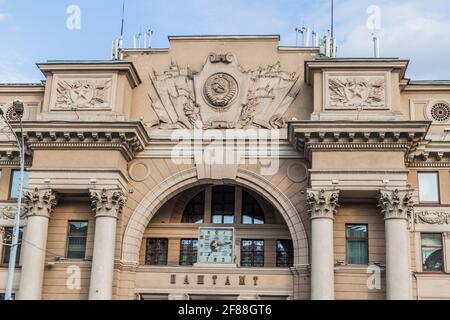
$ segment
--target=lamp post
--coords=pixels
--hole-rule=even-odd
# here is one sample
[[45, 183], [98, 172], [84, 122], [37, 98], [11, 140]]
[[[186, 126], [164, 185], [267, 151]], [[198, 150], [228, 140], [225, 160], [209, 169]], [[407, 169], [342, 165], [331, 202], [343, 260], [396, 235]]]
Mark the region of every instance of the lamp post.
[[17, 142], [19, 148], [20, 168], [20, 172], [19, 193], [17, 201], [17, 210], [15, 215], [11, 248], [10, 251], [7, 282], [5, 293], [5, 300], [12, 300], [12, 294], [17, 253], [17, 249], [19, 241], [20, 225], [20, 217], [21, 215], [24, 173], [25, 153], [23, 131], [22, 119], [24, 111], [23, 101], [17, 100], [13, 102], [13, 110], [20, 122], [21, 137], [19, 138], [10, 124], [4, 115], [4, 113], [0, 108], [0, 115], [13, 134]]

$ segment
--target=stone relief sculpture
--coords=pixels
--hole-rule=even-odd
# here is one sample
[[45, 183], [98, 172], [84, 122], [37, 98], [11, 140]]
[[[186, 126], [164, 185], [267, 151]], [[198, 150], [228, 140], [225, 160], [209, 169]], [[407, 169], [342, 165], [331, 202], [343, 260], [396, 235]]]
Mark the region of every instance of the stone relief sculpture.
[[76, 109], [83, 108], [85, 109], [109, 107], [109, 98], [111, 87], [111, 80], [86, 80], [59, 80], [57, 84], [56, 93], [57, 97], [56, 99], [55, 108], [64, 109]]
[[329, 108], [347, 108], [351, 109], [362, 108], [382, 108], [386, 107], [385, 86], [385, 81], [384, 77], [331, 77], [328, 82], [329, 90]]
[[415, 223], [418, 224], [426, 224], [439, 225], [450, 224], [450, 212], [442, 212], [438, 211], [434, 212], [430, 211], [421, 211], [415, 213]]
[[170, 69], [160, 76], [154, 71], [150, 77], [153, 86], [158, 96], [157, 100], [153, 101], [152, 97], [149, 95], [154, 110], [159, 118], [159, 123], [155, 125], [164, 128], [186, 128], [190, 129], [194, 128], [196, 123], [201, 122], [200, 112], [196, 103], [192, 73], [189, 68], [182, 68], [172, 62]]
[[290, 106], [300, 91], [299, 87], [294, 85], [297, 79], [295, 73], [289, 73], [281, 70], [281, 65], [278, 61], [275, 65], [269, 66], [265, 69], [261, 68], [255, 71], [250, 71], [250, 84], [247, 105], [250, 105], [249, 109], [254, 112], [247, 111], [247, 115], [253, 118], [251, 122], [258, 127], [267, 128], [281, 128], [286, 126], [286, 122], [284, 116]]
[[[15, 217], [17, 211], [16, 206], [5, 206], [0, 208], [0, 219], [9, 220], [13, 220]], [[21, 218], [24, 218], [26, 213], [26, 209], [23, 207], [22, 206], [21, 214]]]
[[194, 73], [188, 68], [183, 68], [172, 62], [170, 69], [159, 76], [155, 71], [150, 77], [156, 94], [154, 99], [149, 93], [152, 106], [159, 119], [158, 123], [149, 124], [153, 127], [167, 129], [181, 128], [192, 129], [199, 126], [204, 129], [217, 128], [248, 128], [253, 127], [269, 129], [281, 128], [286, 126], [285, 115], [289, 107], [300, 92], [299, 78], [296, 74], [283, 71], [279, 62], [266, 68], [260, 68], [256, 70], [244, 71], [237, 63], [235, 58], [231, 53], [219, 54], [211, 53], [202, 71]]

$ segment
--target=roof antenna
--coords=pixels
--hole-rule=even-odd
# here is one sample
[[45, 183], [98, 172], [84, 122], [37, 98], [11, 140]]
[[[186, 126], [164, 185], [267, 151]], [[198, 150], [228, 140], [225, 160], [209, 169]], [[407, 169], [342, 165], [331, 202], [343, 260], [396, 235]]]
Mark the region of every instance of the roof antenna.
[[331, 0], [331, 38], [334, 38], [334, 0]]
[[123, 60], [123, 50], [122, 52], [123, 46], [123, 38], [124, 30], [125, 10], [125, 0], [123, 0], [122, 15], [121, 27], [120, 38], [117, 39], [113, 41], [112, 46], [112, 56], [113, 60]]
[[125, 12], [125, 0], [123, 0], [122, 14], [121, 29], [121, 34], [120, 32], [121, 39], [123, 39], [124, 29]]

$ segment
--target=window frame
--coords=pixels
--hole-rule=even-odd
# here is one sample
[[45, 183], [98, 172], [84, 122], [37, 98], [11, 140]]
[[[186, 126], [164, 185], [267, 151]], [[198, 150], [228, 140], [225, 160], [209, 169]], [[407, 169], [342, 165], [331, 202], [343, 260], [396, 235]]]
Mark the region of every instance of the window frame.
[[[293, 266], [294, 264], [294, 250], [293, 243], [292, 239], [280, 239], [276, 240], [276, 267], [279, 268], [289, 268]], [[278, 247], [279, 242], [289, 242], [289, 249], [287, 253], [288, 259], [288, 265], [282, 265], [279, 263], [279, 259], [281, 252], [277, 249], [279, 249], [279, 245]]]
[[[240, 254], [240, 267], [245, 268], [264, 268], [265, 266], [265, 255], [266, 241], [263, 239], [241, 239]], [[244, 252], [250, 254], [251, 260], [251, 265], [243, 265], [243, 262]], [[262, 265], [258, 266], [255, 266], [255, 259], [256, 253], [258, 253], [261, 252], [262, 258]], [[244, 242], [252, 242], [252, 250], [248, 252], [243, 250], [244, 248]], [[263, 250], [261, 251], [256, 251], [255, 248], [255, 243], [257, 242], [262, 242], [263, 246]]]
[[[66, 246], [65, 255], [66, 259], [73, 260], [86, 260], [87, 248], [87, 244], [89, 229], [89, 221], [87, 220], [68, 220], [67, 227]], [[86, 223], [87, 231], [86, 229], [86, 234], [85, 238], [86, 240], [84, 251], [84, 257], [82, 258], [70, 258], [69, 255], [69, 246], [70, 242], [69, 240], [71, 236], [70, 235], [70, 224], [72, 223]], [[79, 236], [72, 236], [72, 238], [82, 238]]]
[[[236, 202], [236, 187], [232, 186], [225, 185], [223, 186], [217, 186], [213, 187], [212, 191], [211, 210], [211, 223], [215, 225], [235, 225], [237, 221], [236, 220], [236, 214], [235, 210]], [[222, 189], [230, 188], [230, 192], [229, 193], [233, 195], [233, 199], [232, 203], [233, 213], [232, 215], [226, 214], [224, 212], [225, 200], [223, 200], [223, 195], [227, 193], [223, 191], [218, 192], [222, 194], [222, 199], [221, 203], [222, 207], [222, 213], [220, 214], [215, 214], [214, 210], [215, 202], [216, 190], [219, 188], [224, 188]], [[232, 217], [234, 222], [230, 223], [225, 223], [225, 217]], [[221, 221], [220, 223], [216, 222], [214, 222], [214, 217], [218, 216], [216, 217], [221, 216]]]
[[[196, 238], [189, 239], [185, 238], [187, 239], [181, 239], [180, 242], [180, 248], [179, 265], [182, 266], [186, 267], [193, 266], [198, 260], [198, 239]], [[183, 248], [183, 243], [184, 241], [188, 241], [190, 242], [189, 247], [188, 253], [184, 253]], [[184, 264], [182, 262], [182, 257], [187, 255], [190, 257], [190, 263]], [[196, 246], [194, 245], [196, 242]]]
[[[13, 190], [13, 186], [14, 172], [19, 172], [19, 180], [20, 178], [20, 169], [12, 169], [10, 172], [9, 187], [8, 200], [12, 201], [16, 201], [19, 199], [17, 198], [13, 198], [12, 196]], [[29, 174], [29, 173], [26, 167], [23, 174]], [[28, 184], [24, 184], [24, 186], [22, 187], [26, 188]]]
[[[439, 171], [418, 171], [417, 174], [418, 195], [419, 200], [419, 204], [433, 205], [437, 205], [441, 204], [441, 197], [440, 182], [440, 178]], [[422, 201], [421, 196], [420, 175], [422, 175], [423, 174], [434, 174], [436, 175], [437, 189], [437, 201]]]
[[[445, 255], [444, 251], [445, 247], [444, 234], [439, 232], [420, 232], [420, 247], [421, 263], [421, 267], [422, 273], [433, 274], [439, 274], [446, 273], [446, 266]], [[424, 246], [423, 243], [423, 236], [425, 235], [440, 235], [441, 241], [441, 245], [439, 248], [441, 248], [441, 254], [442, 266], [441, 270], [437, 271], [433, 270], [432, 271], [428, 271], [424, 269], [424, 262], [423, 249], [426, 248], [438, 248], [437, 246]]]
[[[11, 246], [6, 244], [5, 240], [4, 238], [2, 244], [1, 242], [2, 247], [0, 259], [0, 265], [4, 266], [9, 264], [9, 257]], [[16, 261], [15, 265], [20, 267], [20, 261], [22, 250], [22, 241], [24, 234], [24, 227], [20, 227], [19, 230], [19, 240], [16, 257]], [[11, 238], [12, 236], [14, 227], [4, 227], [6, 232], [6, 230], [11, 230]], [[9, 254], [6, 254], [7, 248], [9, 248], [8, 253]], [[6, 257], [8, 257], [8, 261], [5, 262]], [[12, 243], [12, 237], [11, 239], [11, 245]]]
[[[146, 238], [146, 242], [145, 259], [145, 265], [148, 266], [160, 267], [169, 265], [168, 256], [169, 258], [169, 238]], [[154, 264], [150, 264], [149, 261], [149, 242], [152, 241], [159, 241], [157, 240], [162, 241], [160, 240], [166, 241], [167, 244], [166, 247], [167, 248], [164, 253], [165, 253], [165, 264], [159, 264], [161, 263]], [[159, 257], [160, 255], [160, 253], [156, 252], [155, 256]]]
[[[266, 218], [263, 210], [260, 204], [255, 197], [245, 190], [242, 191], [241, 210], [241, 224], [243, 225], [250, 226], [254, 226], [265, 225], [266, 223]], [[251, 215], [244, 215], [244, 201], [247, 199], [252, 199], [252, 205], [257, 207], [260, 213], [260, 216]], [[251, 223], [244, 223], [244, 217], [247, 216], [251, 218]], [[262, 223], [255, 223], [255, 220], [259, 218], [262, 218]]]
[[[193, 197], [191, 199], [184, 208], [182, 213], [181, 222], [181, 223], [186, 224], [204, 224], [205, 222], [205, 217], [206, 197], [206, 190], [202, 190]], [[185, 217], [192, 217], [193, 215], [191, 214], [187, 215], [186, 212], [188, 208], [192, 205], [195, 205], [197, 198], [203, 196], [203, 204], [202, 221], [200, 222], [187, 222], [185, 221]]]
[[[370, 264], [370, 257], [369, 236], [369, 224], [359, 223], [348, 223], [346, 224], [345, 225], [345, 258], [346, 264], [352, 266], [352, 265], [357, 266], [365, 266]], [[361, 264], [349, 263], [349, 242], [351, 241], [365, 241], [367, 250], [367, 263], [365, 264]], [[365, 238], [348, 237], [348, 232], [347, 234], [348, 228], [351, 226], [365, 226], [367, 231], [367, 237], [364, 239]]]

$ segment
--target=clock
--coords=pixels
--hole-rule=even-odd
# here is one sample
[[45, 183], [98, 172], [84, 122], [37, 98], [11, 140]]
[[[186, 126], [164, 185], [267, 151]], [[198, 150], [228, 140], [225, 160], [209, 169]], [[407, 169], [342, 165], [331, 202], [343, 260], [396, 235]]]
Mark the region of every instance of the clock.
[[199, 228], [198, 257], [198, 263], [203, 264], [234, 264], [235, 256], [235, 228]]

